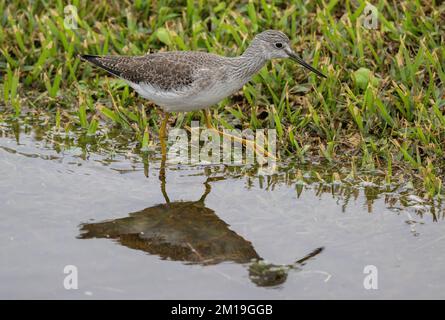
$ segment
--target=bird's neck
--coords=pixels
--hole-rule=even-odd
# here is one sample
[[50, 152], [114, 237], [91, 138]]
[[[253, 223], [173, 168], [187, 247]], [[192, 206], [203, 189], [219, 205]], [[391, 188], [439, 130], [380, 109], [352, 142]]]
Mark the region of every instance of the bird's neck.
[[247, 82], [255, 74], [266, 64], [268, 60], [261, 54], [261, 48], [256, 47], [259, 45], [252, 43], [245, 51], [243, 54], [235, 58], [231, 58], [235, 67], [233, 76], [242, 79]]

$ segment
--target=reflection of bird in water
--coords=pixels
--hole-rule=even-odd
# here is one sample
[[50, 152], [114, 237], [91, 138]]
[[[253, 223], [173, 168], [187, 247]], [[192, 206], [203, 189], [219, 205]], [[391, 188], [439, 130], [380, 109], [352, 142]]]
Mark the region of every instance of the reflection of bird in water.
[[81, 234], [79, 238], [85, 239], [92, 238], [110, 238], [127, 247], [140, 250], [157, 255], [164, 259], [207, 265], [215, 264], [225, 261], [232, 261], [238, 263], [250, 263], [249, 272], [251, 280], [259, 286], [271, 286], [283, 283], [287, 277], [287, 272], [323, 250], [319, 249], [292, 265], [279, 266], [281, 265], [266, 264], [254, 249], [251, 243], [230, 229], [228, 224], [219, 218], [212, 209], [205, 207], [204, 200], [211, 191], [210, 182], [219, 179], [209, 177], [204, 184], [205, 192], [198, 201], [170, 201], [165, 190], [165, 170], [163, 161], [161, 168], [161, 188], [167, 203], [156, 205], [134, 213], [130, 213], [128, 217], [97, 223], [90, 223], [81, 225]]
[[155, 254], [165, 259], [204, 264], [214, 264], [224, 261], [233, 261], [239, 263], [245, 263], [259, 258], [251, 243], [247, 241], [230, 229], [228, 225], [216, 215], [213, 210], [204, 206], [204, 199], [210, 191], [210, 185], [206, 181], [206, 191], [199, 201], [179, 201], [156, 205], [131, 214], [127, 217], [110, 221], [83, 225], [81, 238], [106, 237], [114, 239], [121, 244], [131, 248], [145, 251], [151, 254]]

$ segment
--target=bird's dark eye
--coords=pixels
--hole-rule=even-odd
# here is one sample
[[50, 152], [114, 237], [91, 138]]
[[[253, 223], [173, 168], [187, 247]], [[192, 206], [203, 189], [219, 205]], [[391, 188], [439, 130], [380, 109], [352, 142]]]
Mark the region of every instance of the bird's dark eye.
[[279, 42], [277, 43], [275, 43], [275, 47], [278, 48], [282, 48], [283, 46], [283, 44]]

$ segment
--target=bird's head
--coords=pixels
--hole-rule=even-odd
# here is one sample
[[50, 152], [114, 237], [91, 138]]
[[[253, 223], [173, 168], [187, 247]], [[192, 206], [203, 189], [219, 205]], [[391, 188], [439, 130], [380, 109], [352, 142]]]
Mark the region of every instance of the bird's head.
[[267, 30], [255, 36], [253, 43], [255, 47], [261, 51], [264, 57], [268, 60], [278, 58], [289, 58], [291, 59], [320, 76], [326, 78], [324, 74], [314, 68], [299, 57], [293, 50], [290, 46], [290, 40], [283, 32], [275, 30]]

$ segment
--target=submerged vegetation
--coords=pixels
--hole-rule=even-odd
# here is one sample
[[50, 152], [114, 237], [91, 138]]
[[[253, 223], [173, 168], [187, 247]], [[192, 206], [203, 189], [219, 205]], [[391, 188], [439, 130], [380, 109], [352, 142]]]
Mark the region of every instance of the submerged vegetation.
[[[266, 29], [278, 29], [290, 36], [293, 48], [307, 61], [329, 76], [321, 80], [290, 61], [272, 61], [237, 94], [221, 102], [213, 111], [216, 124], [228, 128], [276, 128], [282, 158], [289, 156], [299, 163], [326, 162], [332, 167], [341, 164], [351, 169], [383, 172], [387, 184], [403, 179], [414, 179], [426, 196], [444, 194], [443, 181], [445, 174], [445, 5], [440, 1], [371, 1], [378, 10], [378, 25], [375, 30], [364, 27], [366, 1], [201, 1], [105, 1], [93, 2], [72, 0], [70, 8], [64, 1], [44, 1], [0, 0], [0, 65], [1, 83], [0, 121], [40, 122], [42, 127], [57, 133], [82, 135], [83, 145], [95, 144], [118, 131], [141, 150], [150, 150], [158, 130], [159, 116], [154, 105], [139, 97], [122, 81], [109, 76], [78, 59], [78, 53], [138, 55], [161, 50], [203, 50], [224, 55], [241, 54], [255, 34]], [[182, 127], [203, 117], [199, 111], [173, 116], [172, 125]], [[333, 180], [342, 179], [341, 174], [333, 173]]]

